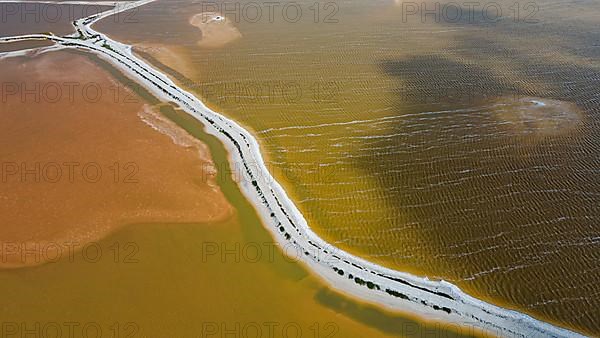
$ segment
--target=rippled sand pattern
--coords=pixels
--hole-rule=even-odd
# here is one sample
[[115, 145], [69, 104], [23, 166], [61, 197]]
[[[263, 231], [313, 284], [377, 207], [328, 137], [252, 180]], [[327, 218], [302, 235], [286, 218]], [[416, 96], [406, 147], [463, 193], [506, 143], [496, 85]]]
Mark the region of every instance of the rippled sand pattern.
[[[352, 0], [339, 2], [338, 23], [323, 23], [327, 11], [322, 11], [317, 24], [309, 7], [312, 3], [301, 2], [306, 14], [294, 25], [277, 16], [274, 22], [233, 21], [244, 38], [217, 49], [196, 47], [188, 17], [199, 10], [199, 4], [171, 6], [164, 2], [140, 10], [139, 19], [157, 22], [139, 29], [101, 24], [99, 28], [130, 42], [181, 43], [198, 74], [191, 78], [149, 58], [204, 98], [210, 105], [248, 126], [261, 139], [274, 173], [286, 186], [317, 232], [329, 241], [369, 259], [399, 269], [455, 282], [471, 294], [591, 333], [600, 333], [599, 241], [599, 142], [600, 26], [596, 19], [600, 10], [592, 1], [554, 3], [542, 0], [532, 22], [522, 12], [516, 21], [509, 2], [498, 2], [506, 15], [497, 22], [489, 22], [480, 10], [456, 20], [421, 20], [420, 13], [403, 19], [402, 2], [384, 1], [361, 2]], [[173, 33], [151, 38], [167, 21]]]

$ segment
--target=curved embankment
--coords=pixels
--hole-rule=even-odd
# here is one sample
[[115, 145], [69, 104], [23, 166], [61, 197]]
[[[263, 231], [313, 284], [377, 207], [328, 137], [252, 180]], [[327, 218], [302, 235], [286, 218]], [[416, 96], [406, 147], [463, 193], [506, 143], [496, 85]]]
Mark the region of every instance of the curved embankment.
[[462, 292], [458, 287], [444, 281], [433, 281], [393, 270], [374, 264], [333, 247], [313, 232], [300, 212], [277, 181], [271, 176], [264, 163], [256, 139], [235, 122], [209, 109], [192, 94], [180, 88], [166, 76], [132, 54], [131, 47], [112, 40], [89, 27], [97, 20], [130, 8], [148, 3], [154, 0], [143, 0], [120, 8], [121, 6], [98, 15], [76, 21], [74, 25], [78, 34], [65, 37], [37, 34], [18, 37], [0, 38], [0, 42], [40, 39], [50, 40], [62, 46], [87, 50], [98, 54], [162, 99], [173, 102], [200, 121], [205, 124], [207, 132], [220, 138], [231, 154], [231, 161], [244, 168], [246, 177], [240, 184], [241, 189], [247, 197], [254, 202], [265, 225], [272, 233], [287, 254], [303, 262], [327, 281], [331, 287], [347, 294], [377, 303], [394, 310], [409, 311], [427, 318], [485, 330], [495, 335], [514, 337], [572, 337], [582, 335], [538, 320], [519, 312], [506, 309], [481, 301]]

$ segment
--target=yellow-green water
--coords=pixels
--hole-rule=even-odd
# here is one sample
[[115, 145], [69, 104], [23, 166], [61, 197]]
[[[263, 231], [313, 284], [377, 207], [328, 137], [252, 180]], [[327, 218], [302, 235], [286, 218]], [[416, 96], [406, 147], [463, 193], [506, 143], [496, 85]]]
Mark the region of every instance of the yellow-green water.
[[[354, 301], [330, 290], [297, 263], [284, 256], [260, 222], [253, 207], [243, 196], [229, 174], [226, 164], [218, 174], [218, 185], [236, 210], [235, 216], [227, 221], [198, 224], [131, 224], [100, 241], [86, 245], [82, 251], [61, 250], [59, 258], [41, 266], [0, 271], [3, 305], [0, 309], [0, 331], [2, 336], [71, 337], [223, 337], [227, 336], [248, 337], [352, 337], [421, 336], [434, 334], [441, 337], [471, 337], [478, 333], [474, 329], [436, 323], [424, 323], [402, 314], [386, 312], [374, 306]], [[161, 113], [209, 146], [214, 161], [225, 163], [228, 155], [219, 141], [203, 132], [203, 127], [196, 120], [166, 104], [161, 104]], [[157, 100], [101, 60], [91, 58], [113, 74], [115, 79], [132, 88], [147, 102], [157, 104]], [[41, 254], [37, 249], [27, 254]], [[2, 246], [2, 257], [8, 254]], [[203, 178], [199, 171], [198, 180]]]
[[[401, 270], [452, 281], [473, 295], [593, 334], [600, 330], [598, 267], [599, 256], [598, 225], [598, 129], [600, 64], [597, 43], [600, 33], [595, 2], [538, 2], [536, 11], [522, 3], [518, 15], [509, 1], [496, 2], [505, 16], [496, 23], [489, 19], [490, 12], [474, 11], [472, 20], [465, 11], [459, 21], [407, 16], [401, 1], [339, 1], [336, 23], [325, 23], [324, 4], [316, 23], [309, 2], [299, 2], [305, 13], [297, 24], [286, 21], [281, 14], [252, 23], [242, 14], [237, 26], [243, 38], [218, 49], [202, 49], [194, 43], [202, 36], [187, 20], [203, 9], [202, 3], [164, 1], [139, 9], [136, 24], [99, 23], [96, 28], [128, 43], [156, 43], [183, 48], [180, 57], [191, 64], [196, 74], [172, 74], [211, 106], [245, 125], [259, 138], [275, 177], [281, 180], [314, 229], [326, 240], [368, 259]], [[539, 110], [532, 102], [540, 100], [551, 108]], [[235, 13], [224, 14], [235, 21]]]

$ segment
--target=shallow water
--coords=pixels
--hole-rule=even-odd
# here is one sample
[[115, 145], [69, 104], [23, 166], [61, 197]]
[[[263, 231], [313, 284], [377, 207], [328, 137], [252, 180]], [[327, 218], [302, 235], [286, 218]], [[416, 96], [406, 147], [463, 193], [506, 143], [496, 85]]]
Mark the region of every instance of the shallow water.
[[[145, 161], [156, 161], [154, 169], [146, 162], [140, 164], [140, 182], [148, 182], [150, 170], [161, 170], [158, 175], [154, 172], [153, 189], [147, 194], [154, 203], [140, 219], [156, 221], [132, 224], [129, 217], [118, 217], [119, 227], [112, 230], [113, 234], [90, 240], [74, 239], [67, 249], [49, 245], [38, 248], [29, 246], [26, 255], [52, 255], [47, 264], [17, 269], [0, 269], [0, 286], [4, 303], [0, 311], [2, 336], [70, 336], [155, 337], [228, 336], [379, 337], [433, 334], [442, 337], [472, 337], [477, 333], [474, 329], [436, 323], [424, 323], [402, 314], [386, 312], [327, 290], [322, 283], [294, 261], [284, 256], [260, 222], [254, 208], [242, 195], [225, 166], [215, 173], [181, 161], [198, 150], [171, 127], [168, 132], [180, 149], [167, 140], [169, 147], [145, 136], [140, 127], [164, 142], [166, 137], [150, 130], [131, 111], [125, 112], [119, 104], [103, 101], [100, 110], [89, 109], [81, 101], [76, 107], [65, 104], [53, 106], [46, 102], [31, 103], [28, 110], [13, 104], [11, 112], [25, 114], [21, 120], [56, 119], [54, 127], [80, 131], [100, 144], [94, 144], [80, 134], [73, 143], [88, 156], [97, 157], [101, 149], [111, 148], [119, 159], [143, 156]], [[174, 222], [159, 221], [178, 215], [170, 206], [174, 198], [157, 199], [153, 194], [182, 193], [186, 189], [170, 183], [171, 190], [161, 186], [179, 175], [178, 170], [194, 172], [195, 181], [185, 183], [187, 187], [203, 187], [216, 182], [219, 190], [235, 208], [234, 215], [217, 220], [197, 216]], [[58, 52], [31, 59], [9, 59], [12, 63], [0, 62], [0, 66], [15, 68], [14, 63], [53, 65], [56, 69], [41, 74], [39, 79], [26, 72], [21, 73], [31, 81], [49, 78], [72, 81], [84, 75], [73, 71], [62, 77], [56, 74], [64, 63], [95, 71], [84, 77], [87, 81], [104, 82], [107, 74], [77, 53]], [[219, 140], [204, 133], [202, 125], [188, 115], [165, 104], [160, 104], [160, 113], [207, 146], [214, 161], [225, 163], [228, 155]], [[157, 100], [105, 63], [93, 57], [93, 61], [111, 73], [128, 94], [129, 104], [139, 108], [144, 102], [155, 104]], [[36, 129], [21, 121], [11, 123], [11, 132], [19, 132], [22, 137], [39, 134], [52, 129], [53, 125], [47, 121]], [[84, 114], [98, 129], [87, 130], [58, 119], [74, 109], [80, 107], [75, 117]], [[109, 205], [114, 198], [125, 209], [130, 202], [143, 203], [145, 199], [123, 189], [103, 199]], [[49, 221], [50, 213], [35, 205], [31, 214], [46, 213], [47, 218], [39, 217], [38, 226], [44, 231], [60, 232], [59, 227]], [[78, 185], [72, 185], [70, 192], [89, 206], [89, 199], [102, 193], [103, 187], [95, 186], [94, 192], [82, 191]], [[31, 236], [37, 235], [37, 231], [25, 231], [18, 217], [11, 221], [3, 211], [2, 232], [16, 228]], [[61, 203], [51, 198], [52, 187], [45, 186], [39, 197], [42, 204]], [[16, 255], [3, 236], [1, 255], [3, 259]], [[208, 203], [201, 203], [192, 209], [203, 213], [212, 211]], [[7, 145], [1, 153], [3, 162], [9, 158], [10, 149]], [[63, 191], [65, 209], [73, 203]], [[186, 196], [187, 202], [198, 202], [202, 197]], [[117, 138], [128, 147], [122, 149], [113, 143]], [[115, 125], [107, 126], [97, 120], [102, 117]], [[29, 152], [42, 151], [42, 145], [29, 148]], [[216, 202], [214, 191], [203, 195]], [[119, 194], [131, 197], [124, 202], [118, 200]], [[64, 223], [63, 228], [81, 226]], [[11, 74], [11, 80], [18, 81], [18, 75]], [[15, 195], [15, 191], [6, 189], [5, 193]], [[176, 201], [181, 208], [185, 207], [185, 202]], [[99, 217], [91, 217], [100, 222], [107, 222]], [[154, 127], [163, 126], [152, 119]], [[189, 219], [205, 220], [200, 224]], [[110, 182], [103, 181], [102, 186], [110, 186]]]
[[97, 5], [61, 4], [48, 2], [42, 3], [33, 3], [21, 2], [17, 3], [9, 2], [2, 2], [0, 5], [0, 37], [9, 36], [38, 33], [44, 33], [51, 32], [57, 35], [71, 34], [74, 30], [71, 22], [77, 19], [97, 14], [109, 9], [113, 6]]
[[24, 50], [43, 47], [50, 46], [53, 44], [46, 41], [20, 41], [22, 42], [17, 42], [0, 44], [0, 52], [8, 52]]
[[[53, 246], [77, 242], [83, 244], [102, 238], [126, 223], [155, 222], [206, 222], [227, 219], [233, 214], [233, 209], [217, 186], [214, 175], [207, 174], [215, 169], [206, 146], [158, 116], [149, 102], [144, 100], [127, 87], [119, 84], [106, 72], [83, 56], [72, 52], [59, 51], [31, 57], [6, 58], [0, 61], [3, 77], [2, 110], [0, 114], [0, 146], [1, 172], [0, 212], [2, 223], [0, 230], [1, 257], [0, 268], [42, 264], [53, 256]], [[29, 250], [49, 251], [43, 255], [27, 255]], [[207, 173], [200, 182], [198, 176], [203, 169]], [[15, 246], [26, 249], [16, 250]]]
[[[197, 46], [202, 33], [188, 24], [189, 17], [202, 10], [202, 5], [168, 1], [140, 9], [138, 26], [98, 24], [96, 28], [126, 42], [176, 45], [182, 49], [179, 60], [195, 70], [195, 75], [177, 74], [175, 67], [162, 67], [205, 99], [209, 105], [242, 123], [259, 137], [275, 175], [282, 181], [317, 232], [326, 239], [365, 258], [402, 270], [452, 281], [473, 295], [590, 333], [600, 333], [599, 233], [598, 128], [600, 70], [599, 55], [600, 25], [596, 19], [600, 9], [592, 1], [538, 2], [538, 10], [521, 7], [518, 15], [508, 2], [497, 2], [505, 16], [494, 22], [480, 10], [457, 20], [424, 18], [417, 14], [404, 17], [407, 8], [394, 1], [338, 1], [337, 23], [325, 23], [324, 7], [315, 22], [309, 3], [301, 1], [306, 13], [296, 24], [279, 17], [252, 22], [243, 16], [235, 23], [243, 37], [222, 47], [210, 49]], [[151, 61], [160, 61], [160, 55], [149, 52]]]

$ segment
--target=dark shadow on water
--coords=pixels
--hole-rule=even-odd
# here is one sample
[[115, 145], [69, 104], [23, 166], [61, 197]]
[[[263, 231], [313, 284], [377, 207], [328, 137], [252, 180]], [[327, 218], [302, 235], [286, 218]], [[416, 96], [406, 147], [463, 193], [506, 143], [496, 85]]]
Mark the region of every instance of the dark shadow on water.
[[469, 107], [484, 102], [489, 98], [518, 93], [516, 87], [502, 81], [494, 74], [482, 67], [475, 64], [462, 64], [439, 55], [423, 55], [423, 56], [400, 60], [384, 60], [379, 63], [379, 67], [384, 74], [401, 82], [396, 89], [399, 101], [397, 109], [405, 108], [408, 103], [413, 111], [422, 111], [426, 109], [453, 109]]
[[[589, 174], [600, 169], [600, 121], [600, 71], [593, 67], [550, 58], [541, 63], [539, 55], [530, 55], [497, 41], [470, 36], [458, 42], [460, 47], [445, 56], [443, 52], [404, 59], [384, 60], [378, 64], [383, 75], [397, 80], [397, 98], [392, 110], [398, 115], [431, 112], [436, 114], [409, 116], [389, 125], [388, 134], [399, 136], [366, 141], [357, 151], [358, 164], [368, 177], [377, 177], [386, 201], [391, 201], [399, 219], [408, 219], [415, 223], [419, 236], [439, 262], [437, 273], [453, 281], [478, 275], [473, 284], [483, 295], [522, 308], [554, 299], [571, 299], [598, 292], [598, 286], [590, 290], [589, 285], [598, 285], [593, 262], [597, 254], [593, 245], [563, 246], [560, 242], [584, 243], [596, 231], [600, 213], [600, 186], [595, 176]], [[583, 120], [571, 134], [538, 139], [526, 134], [512, 133], [505, 128], [514, 122], [483, 108], [498, 98], [530, 96], [576, 103], [583, 113]], [[543, 316], [593, 332], [600, 329], [599, 319], [591, 314], [599, 303], [589, 298], [558, 304], [549, 302], [527, 309], [537, 317]], [[424, 264], [422, 260], [407, 261], [401, 256], [392, 258], [400, 265]], [[419, 243], [407, 243], [404, 249], [408, 252], [419, 250]], [[495, 267], [528, 266], [523, 268], [494, 272]], [[508, 65], [499, 71], [486, 68], [490, 65]], [[538, 257], [538, 252], [553, 252]], [[386, 149], [380, 153], [372, 149]]]
[[322, 287], [314, 297], [321, 304], [339, 313], [377, 329], [386, 334], [404, 337], [434, 337], [438, 338], [451, 337], [475, 337], [474, 332], [480, 332], [468, 327], [460, 328], [456, 325], [439, 323], [430, 323], [420, 322], [408, 317], [397, 314], [393, 314], [379, 309], [371, 305], [361, 304]]

